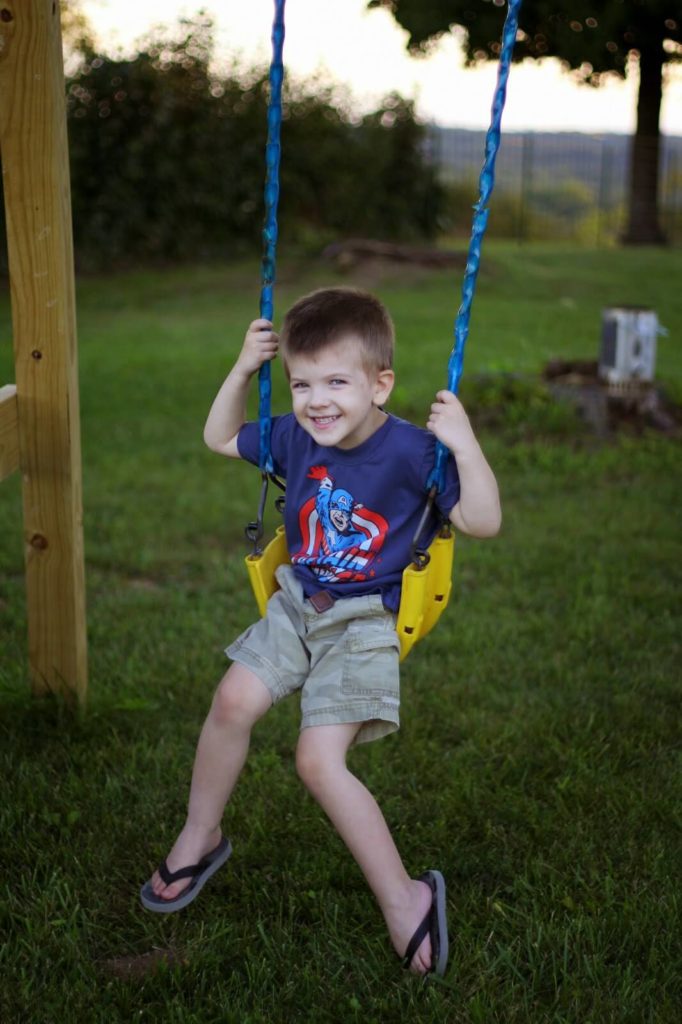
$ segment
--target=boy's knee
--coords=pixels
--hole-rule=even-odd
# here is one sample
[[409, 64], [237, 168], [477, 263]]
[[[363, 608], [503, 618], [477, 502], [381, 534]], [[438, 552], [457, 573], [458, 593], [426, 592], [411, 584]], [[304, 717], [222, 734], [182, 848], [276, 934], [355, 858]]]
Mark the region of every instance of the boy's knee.
[[296, 770], [299, 777], [309, 790], [313, 788], [316, 777], [319, 777], [319, 754], [312, 744], [305, 742], [305, 731], [300, 735], [296, 750]]
[[230, 670], [219, 684], [215, 692], [211, 709], [211, 714], [220, 725], [235, 724], [245, 726], [253, 725], [265, 712], [271, 704], [271, 700], [263, 683], [250, 673]]
[[296, 769], [299, 777], [309, 791], [313, 793], [322, 785], [328, 772], [334, 768], [333, 761], [323, 744], [319, 742], [319, 737], [313, 737], [309, 729], [304, 729], [300, 735], [296, 751]]
[[244, 718], [246, 710], [243, 694], [239, 688], [231, 683], [228, 676], [221, 681], [214, 695], [211, 710], [212, 716], [221, 724], [240, 720]]

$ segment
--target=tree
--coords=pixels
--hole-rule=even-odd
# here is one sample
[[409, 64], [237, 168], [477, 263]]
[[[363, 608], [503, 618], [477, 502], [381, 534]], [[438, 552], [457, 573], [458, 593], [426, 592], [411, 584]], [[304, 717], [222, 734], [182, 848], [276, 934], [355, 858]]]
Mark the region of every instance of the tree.
[[60, 16], [65, 72], [67, 76], [73, 73], [78, 64], [95, 53], [94, 37], [90, 23], [82, 8], [82, 0], [71, 0], [68, 4], [63, 3], [60, 8]]
[[[519, 35], [513, 59], [557, 57], [580, 81], [597, 87], [606, 75], [626, 76], [632, 67], [630, 56], [637, 56], [640, 74], [636, 130], [631, 147], [628, 223], [623, 241], [630, 244], [660, 244], [666, 240], [658, 219], [658, 180], [660, 145], [660, 111], [665, 63], [682, 58], [682, 13], [679, 0], [523, 0], [520, 12]], [[409, 34], [408, 47], [412, 52], [426, 52], [433, 41], [457, 26], [464, 30], [463, 44], [469, 64], [499, 57], [503, 0], [369, 0], [368, 7], [386, 7]]]
[[[267, 69], [234, 66], [218, 71], [212, 64], [214, 37], [211, 19], [200, 14], [169, 29], [155, 29], [130, 58], [96, 53], [83, 25], [71, 37], [73, 70], [66, 80], [75, 243], [79, 269], [147, 261], [187, 260], [233, 255], [259, 248], [262, 228], [268, 88]], [[432, 166], [424, 159], [423, 128], [416, 120], [411, 103], [389, 95], [378, 110], [358, 120], [335, 91], [316, 82], [297, 82], [287, 77], [284, 86], [280, 209], [281, 239], [299, 244], [347, 234], [372, 234], [381, 238], [432, 238], [438, 230], [444, 197]]]

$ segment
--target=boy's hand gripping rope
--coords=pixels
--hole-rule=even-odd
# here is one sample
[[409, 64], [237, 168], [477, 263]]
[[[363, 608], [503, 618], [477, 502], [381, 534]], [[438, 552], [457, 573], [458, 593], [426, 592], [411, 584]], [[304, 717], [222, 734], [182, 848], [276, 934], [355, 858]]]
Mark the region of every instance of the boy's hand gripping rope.
[[[499, 60], [496, 90], [493, 99], [491, 123], [486, 136], [485, 159], [479, 180], [479, 198], [475, 206], [471, 237], [462, 289], [462, 299], [454, 325], [455, 342], [448, 364], [448, 390], [457, 395], [463, 364], [464, 352], [468, 334], [471, 309], [480, 262], [482, 241], [487, 225], [489, 213], [487, 206], [494, 186], [495, 162], [501, 139], [501, 119], [506, 96], [506, 88], [517, 31], [521, 0], [509, 0], [508, 9], [503, 31], [501, 52]], [[426, 483], [427, 491], [435, 486], [438, 492], [443, 491], [445, 484], [445, 466], [449, 452], [443, 442], [437, 441], [435, 463]]]

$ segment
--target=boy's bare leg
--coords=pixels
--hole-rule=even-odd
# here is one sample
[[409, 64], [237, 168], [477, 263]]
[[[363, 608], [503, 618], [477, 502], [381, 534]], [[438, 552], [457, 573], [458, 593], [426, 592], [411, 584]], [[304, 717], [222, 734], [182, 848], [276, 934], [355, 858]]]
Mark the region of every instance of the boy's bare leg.
[[[301, 733], [297, 750], [297, 770], [307, 788], [326, 812], [360, 867], [383, 912], [392, 942], [399, 955], [403, 956], [410, 939], [431, 905], [432, 895], [428, 885], [408, 876], [382, 813], [371, 793], [346, 767], [346, 753], [360, 726], [356, 723], [305, 728]], [[411, 970], [424, 974], [431, 966], [431, 944], [428, 935], [412, 959]]]
[[[225, 807], [247, 757], [251, 731], [255, 723], [271, 706], [272, 698], [262, 681], [245, 666], [234, 662], [217, 688], [197, 745], [186, 822], [167, 858], [168, 867], [171, 872], [198, 862], [220, 842], [220, 824]], [[157, 870], [151, 879], [154, 892], [166, 899], [173, 899], [190, 884], [191, 879], [183, 879], [166, 887]]]

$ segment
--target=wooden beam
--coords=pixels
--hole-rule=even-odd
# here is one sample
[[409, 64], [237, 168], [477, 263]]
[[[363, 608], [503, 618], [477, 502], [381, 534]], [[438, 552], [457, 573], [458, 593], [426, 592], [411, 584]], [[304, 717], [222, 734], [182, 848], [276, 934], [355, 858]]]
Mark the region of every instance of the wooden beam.
[[87, 674], [77, 347], [70, 191], [59, 2], [55, 0], [0, 0], [0, 145], [6, 213], [18, 410], [19, 454], [23, 491], [30, 671], [34, 693], [57, 692], [84, 700]]
[[4, 479], [19, 468], [19, 450], [16, 388], [13, 384], [0, 387], [0, 481]]

